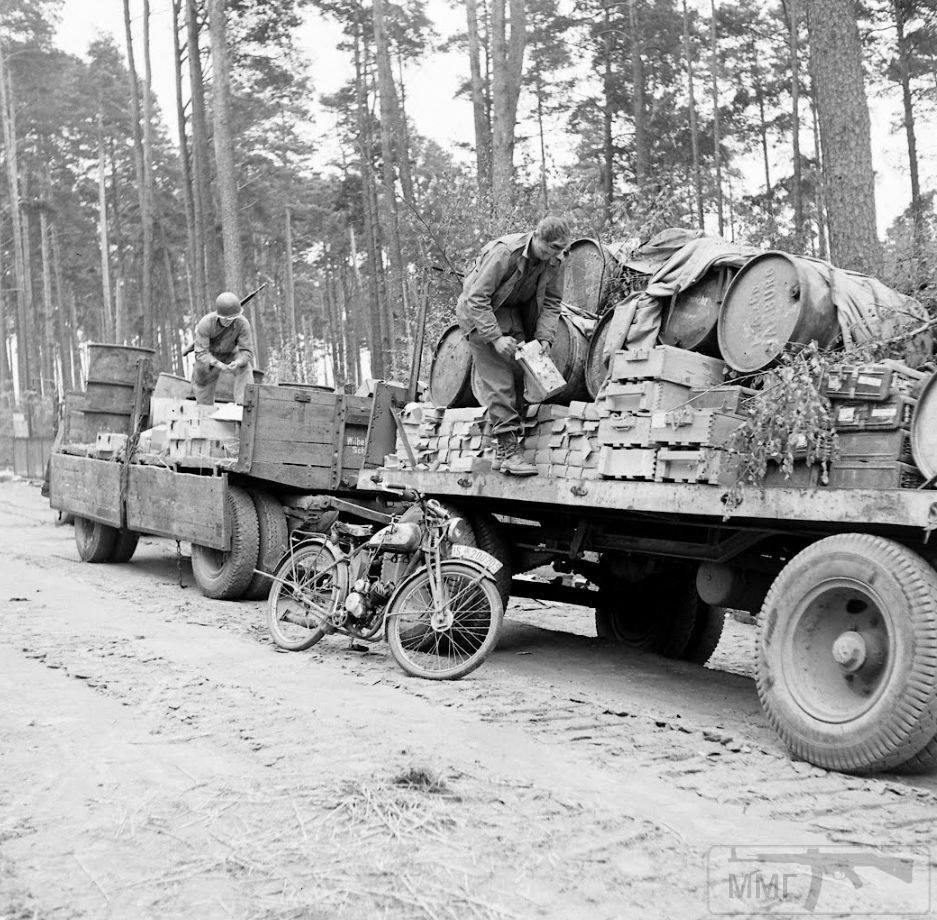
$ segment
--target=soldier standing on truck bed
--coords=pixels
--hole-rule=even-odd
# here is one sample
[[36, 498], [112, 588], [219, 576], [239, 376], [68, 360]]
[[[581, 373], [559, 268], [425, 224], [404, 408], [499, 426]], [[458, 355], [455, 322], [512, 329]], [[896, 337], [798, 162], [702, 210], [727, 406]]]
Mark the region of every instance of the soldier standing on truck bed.
[[252, 331], [248, 320], [243, 314], [241, 302], [235, 293], [224, 292], [217, 297], [214, 310], [203, 317], [196, 326], [194, 341], [195, 365], [192, 378], [197, 404], [210, 405], [214, 404], [215, 386], [223, 369], [234, 373], [234, 401], [242, 405], [246, 387], [253, 379], [253, 354]]
[[466, 276], [456, 309], [457, 320], [466, 337], [473, 356], [472, 387], [476, 397], [485, 408], [489, 427], [496, 441], [496, 468], [506, 474], [522, 476], [537, 475], [536, 467], [521, 459], [520, 448], [523, 426], [519, 411], [522, 402], [523, 380], [522, 370], [514, 357], [517, 347], [526, 341], [539, 341], [545, 352], [552, 345], [561, 310], [563, 283], [563, 261], [570, 242], [570, 229], [565, 219], [551, 215], [543, 218], [533, 232], [511, 234], [490, 242], [484, 247]]

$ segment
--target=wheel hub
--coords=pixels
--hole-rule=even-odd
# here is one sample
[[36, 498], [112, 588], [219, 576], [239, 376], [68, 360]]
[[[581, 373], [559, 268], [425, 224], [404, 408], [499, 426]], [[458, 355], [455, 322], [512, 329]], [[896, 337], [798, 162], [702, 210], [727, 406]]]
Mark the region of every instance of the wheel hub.
[[847, 631], [840, 634], [833, 643], [832, 652], [833, 657], [843, 670], [849, 673], [854, 673], [863, 667], [867, 659], [868, 653], [866, 641], [860, 633], [853, 631]]

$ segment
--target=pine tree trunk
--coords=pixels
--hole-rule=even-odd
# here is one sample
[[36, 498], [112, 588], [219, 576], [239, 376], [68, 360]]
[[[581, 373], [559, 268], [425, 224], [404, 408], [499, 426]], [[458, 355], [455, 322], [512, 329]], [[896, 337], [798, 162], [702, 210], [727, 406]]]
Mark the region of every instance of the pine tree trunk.
[[0, 42], [0, 114], [7, 172], [9, 203], [13, 233], [14, 275], [16, 290], [16, 309], [15, 324], [17, 348], [16, 355], [18, 386], [20, 397], [33, 386], [33, 374], [39, 370], [30, 363], [29, 320], [31, 309], [31, 297], [25, 279], [25, 250], [22, 232], [14, 101], [13, 91]]
[[686, 0], [683, 0], [683, 25], [684, 53], [687, 70], [689, 118], [691, 139], [692, 162], [697, 224], [698, 228], [703, 228], [704, 222], [702, 181], [700, 163], [697, 117], [695, 97], [695, 83], [693, 61], [693, 54], [690, 40], [689, 17]]
[[602, 173], [605, 219], [606, 224], [611, 220], [611, 210], [614, 200], [614, 158], [613, 135], [613, 98], [614, 88], [612, 63], [613, 53], [613, 32], [608, 4], [608, 0], [603, 0], [604, 29], [603, 40], [603, 105], [602, 109], [603, 125], [603, 166]]
[[[160, 298], [154, 296], [152, 281], [154, 274], [155, 247], [154, 242], [155, 229], [159, 219], [157, 211], [153, 162], [153, 130], [152, 73], [150, 49], [150, 0], [143, 0], [143, 46], [144, 68], [142, 102], [142, 125], [145, 189], [148, 204], [147, 208], [150, 225], [149, 233], [150, 239], [149, 265], [143, 267], [150, 279], [153, 334], [154, 346], [159, 331], [164, 325], [160, 316], [165, 312], [159, 308]], [[159, 336], [159, 350], [165, 359], [169, 359], [168, 344]]]
[[472, 101], [474, 121], [477, 178], [479, 189], [483, 196], [491, 191], [492, 173], [492, 142], [490, 116], [486, 101], [485, 85], [482, 77], [480, 59], [480, 48], [476, 0], [466, 0], [465, 4], [468, 30], [468, 48], [470, 68]]
[[196, 316], [198, 312], [197, 302], [205, 296], [206, 289], [203, 259], [199, 258], [199, 247], [195, 223], [195, 200], [189, 147], [186, 130], [186, 120], [183, 94], [182, 49], [179, 33], [181, 27], [182, 0], [172, 0], [172, 21], [177, 128], [182, 179], [183, 200], [185, 211], [187, 247], [187, 289], [189, 313]]
[[68, 298], [70, 307], [66, 322], [65, 313], [66, 289], [63, 280], [61, 264], [59, 240], [56, 224], [52, 224], [50, 237], [53, 269], [60, 315], [66, 327], [60, 338], [60, 344], [64, 352], [67, 342], [68, 362], [63, 358], [63, 364], [67, 363], [69, 372], [68, 381], [68, 389], [81, 388], [77, 315], [73, 296]]
[[902, 92], [904, 123], [908, 151], [911, 192], [911, 210], [913, 233], [912, 282], [917, 288], [920, 273], [924, 239], [924, 217], [921, 199], [915, 120], [911, 83], [911, 51], [906, 31], [906, 0], [891, 0], [897, 35], [898, 67]]
[[[356, 92], [356, 111], [360, 164], [362, 180], [362, 199], [367, 241], [367, 256], [369, 265], [370, 341], [370, 360], [372, 377], [381, 378], [385, 375], [385, 335], [382, 304], [383, 292], [379, 245], [376, 230], [376, 211], [374, 207], [373, 176], [371, 165], [369, 118], [363, 63], [361, 59], [361, 38], [356, 30], [354, 38], [355, 88]], [[353, 257], [355, 248], [354, 231], [350, 228]]]
[[223, 285], [223, 279], [210, 183], [212, 170], [209, 147], [209, 137], [199, 34], [198, 11], [195, 0], [186, 0], [187, 59], [190, 83], [191, 99], [192, 168], [194, 184], [193, 215], [196, 232], [196, 241], [200, 248], [205, 288], [197, 294], [207, 308]]
[[496, 205], [509, 207], [514, 197], [514, 153], [517, 110], [526, 40], [526, 21], [525, 0], [509, 0], [510, 23], [506, 22], [506, 8], [508, 0], [492, 0], [492, 102], [493, 192]]
[[102, 309], [105, 322], [104, 334], [107, 341], [113, 341], [114, 334], [109, 257], [110, 248], [108, 235], [107, 204], [102, 119], [100, 111], [98, 117], [98, 231], [103, 300]]
[[634, 167], [635, 181], [639, 188], [643, 188], [648, 179], [650, 164], [650, 157], [647, 126], [646, 93], [646, 82], [643, 55], [643, 45], [639, 19], [636, 7], [636, 0], [628, 0], [629, 23], [631, 36], [632, 96], [632, 117], [634, 129]]
[[56, 367], [56, 352], [55, 343], [57, 338], [55, 328], [56, 320], [52, 292], [51, 260], [49, 248], [49, 231], [45, 203], [39, 207], [40, 229], [40, 253], [43, 307], [42, 330], [44, 375], [51, 389], [45, 392], [54, 392], [58, 390], [55, 371]]
[[[30, 309], [27, 319], [27, 342], [30, 366], [33, 370], [32, 387], [36, 392], [43, 392], [44, 378], [44, 371], [41, 359], [42, 338], [41, 333], [41, 311], [36, 309], [32, 273], [32, 233], [29, 207], [22, 207], [21, 212], [22, 235], [24, 250], [23, 256], [24, 282], [26, 287], [27, 299]], [[28, 202], [29, 196], [24, 182], [24, 199]]]
[[719, 78], [720, 66], [718, 44], [716, 0], [711, 0], [710, 47], [711, 59], [710, 63], [713, 118], [714, 167], [716, 194], [718, 233], [722, 236], [725, 232], [722, 179], [719, 86]]
[[802, 251], [804, 246], [804, 223], [803, 184], [800, 142], [800, 64], [799, 35], [800, 21], [799, 0], [786, 0], [789, 26], [789, 52], [791, 76], [791, 99], [792, 121], [791, 129], [793, 169], [792, 188], [792, 200], [794, 216], [794, 242], [797, 252]]
[[392, 354], [397, 341], [397, 335], [402, 326], [401, 322], [404, 297], [403, 260], [396, 197], [396, 186], [394, 170], [393, 127], [395, 112], [393, 85], [383, 19], [383, 0], [373, 0], [373, 29], [375, 42], [379, 100], [380, 104], [380, 129], [382, 160], [383, 196], [383, 221], [391, 269], [388, 302], [388, 344]]
[[764, 95], [760, 88], [760, 76], [757, 72], [753, 75], [756, 88], [756, 97], [759, 113], [759, 134], [761, 145], [766, 194], [769, 216], [774, 220], [774, 197], [771, 177], [768, 138], [768, 131], [765, 108]]
[[285, 243], [286, 247], [285, 260], [285, 284], [286, 306], [290, 339], [290, 357], [293, 373], [298, 372], [298, 338], [296, 316], [295, 293], [293, 271], [293, 250], [291, 208], [285, 207]]
[[230, 85], [225, 16], [225, 0], [209, 0], [209, 29], [213, 68], [212, 101], [214, 147], [221, 216], [224, 262], [225, 285], [230, 291], [240, 292], [242, 265], [233, 135], [231, 129]]
[[[3, 252], [4, 247], [0, 246], [0, 405], [4, 404], [8, 391], [12, 392], [12, 365], [9, 358], [8, 349], [8, 334], [4, 290], [7, 286], [4, 275]], [[0, 236], [2, 236], [2, 223], [0, 223]]]
[[861, 45], [856, 16], [855, 0], [807, 0], [807, 11], [823, 159], [823, 174], [832, 260], [840, 266], [874, 275], [880, 272], [882, 261], [881, 245], [877, 237], [874, 178], [871, 153], [871, 127], [862, 68]]
[[360, 354], [358, 328], [356, 313], [349, 296], [346, 265], [340, 261], [338, 272], [339, 282], [341, 293], [341, 303], [339, 307], [339, 319], [342, 324], [345, 340], [346, 374], [350, 382], [357, 386], [361, 379]]
[[410, 142], [406, 111], [406, 94], [402, 58], [398, 50], [397, 61], [399, 95], [395, 100], [395, 120], [394, 124], [396, 139], [396, 159], [403, 198], [412, 207], [415, 203], [415, 194], [410, 159]]
[[822, 155], [820, 139], [819, 120], [816, 106], [815, 83], [815, 78], [811, 75], [811, 86], [810, 103], [814, 151], [817, 168], [815, 179], [816, 214], [818, 238], [818, 256], [822, 259], [829, 259], [829, 244], [828, 227], [826, 216], [824, 184], [822, 180]]
[[132, 128], [135, 170], [140, 210], [142, 237], [141, 298], [142, 322], [142, 342], [145, 347], [155, 347], [156, 341], [152, 295], [152, 272], [153, 230], [147, 170], [141, 126], [142, 113], [131, 28], [129, 0], [123, 0], [124, 21], [130, 86]]

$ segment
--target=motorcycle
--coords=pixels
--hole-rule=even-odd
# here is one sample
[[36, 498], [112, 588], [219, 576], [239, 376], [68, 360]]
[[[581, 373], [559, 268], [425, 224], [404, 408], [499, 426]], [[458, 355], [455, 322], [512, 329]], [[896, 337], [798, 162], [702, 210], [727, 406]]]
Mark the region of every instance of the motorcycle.
[[328, 535], [315, 534], [292, 546], [274, 571], [267, 606], [267, 626], [276, 645], [285, 650], [302, 651], [334, 633], [364, 642], [377, 642], [384, 632], [393, 657], [404, 671], [416, 677], [436, 680], [461, 678], [479, 667], [497, 645], [504, 611], [494, 578], [502, 564], [487, 552], [466, 543], [471, 531], [466, 521], [452, 514], [437, 501], [408, 490], [400, 494], [412, 507], [375, 533], [370, 525], [359, 525], [335, 520]]

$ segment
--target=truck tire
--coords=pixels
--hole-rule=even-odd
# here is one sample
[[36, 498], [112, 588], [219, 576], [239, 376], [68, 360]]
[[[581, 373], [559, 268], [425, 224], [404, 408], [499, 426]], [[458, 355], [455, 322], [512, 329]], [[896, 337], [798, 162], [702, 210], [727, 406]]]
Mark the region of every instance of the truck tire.
[[127, 530], [118, 530], [113, 552], [109, 561], [116, 563], [125, 563], [131, 560], [137, 547], [140, 536], [138, 532]]
[[757, 690], [770, 724], [795, 757], [825, 768], [854, 773], [866, 773], [891, 769], [914, 759], [937, 734], [937, 573], [915, 552], [887, 538], [848, 532], [821, 539], [792, 558], [773, 583], [759, 617]]
[[696, 590], [694, 574], [689, 567], [654, 573], [635, 583], [606, 572], [601, 579], [599, 604], [595, 612], [596, 635], [636, 650], [652, 652], [670, 658], [678, 659], [683, 657], [689, 645], [694, 628], [704, 606]]
[[196, 581], [205, 596], [216, 599], [233, 600], [242, 597], [253, 577], [258, 558], [259, 530], [257, 512], [249, 495], [244, 489], [228, 486], [226, 500], [232, 526], [231, 547], [229, 551], [220, 551], [192, 543], [192, 569]]
[[505, 612], [509, 603], [513, 571], [510, 547], [504, 538], [502, 526], [492, 514], [485, 512], [473, 515], [468, 518], [473, 530], [477, 547], [487, 552], [502, 563], [502, 567], [495, 576], [495, 581]]
[[[254, 491], [250, 493], [257, 514], [259, 531], [257, 569], [262, 572], [273, 573], [281, 559], [288, 550], [289, 538], [286, 517], [280, 502], [266, 492]], [[272, 581], [264, 575], [255, 572], [244, 595], [248, 599], [256, 600], [266, 598]]]
[[110, 561], [113, 554], [118, 535], [116, 528], [76, 516], [74, 530], [76, 544], [80, 560], [89, 563], [102, 563]]
[[707, 605], [701, 603], [695, 623], [686, 647], [679, 657], [683, 660], [702, 665], [708, 662], [719, 643], [723, 632], [727, 614], [725, 608]]

